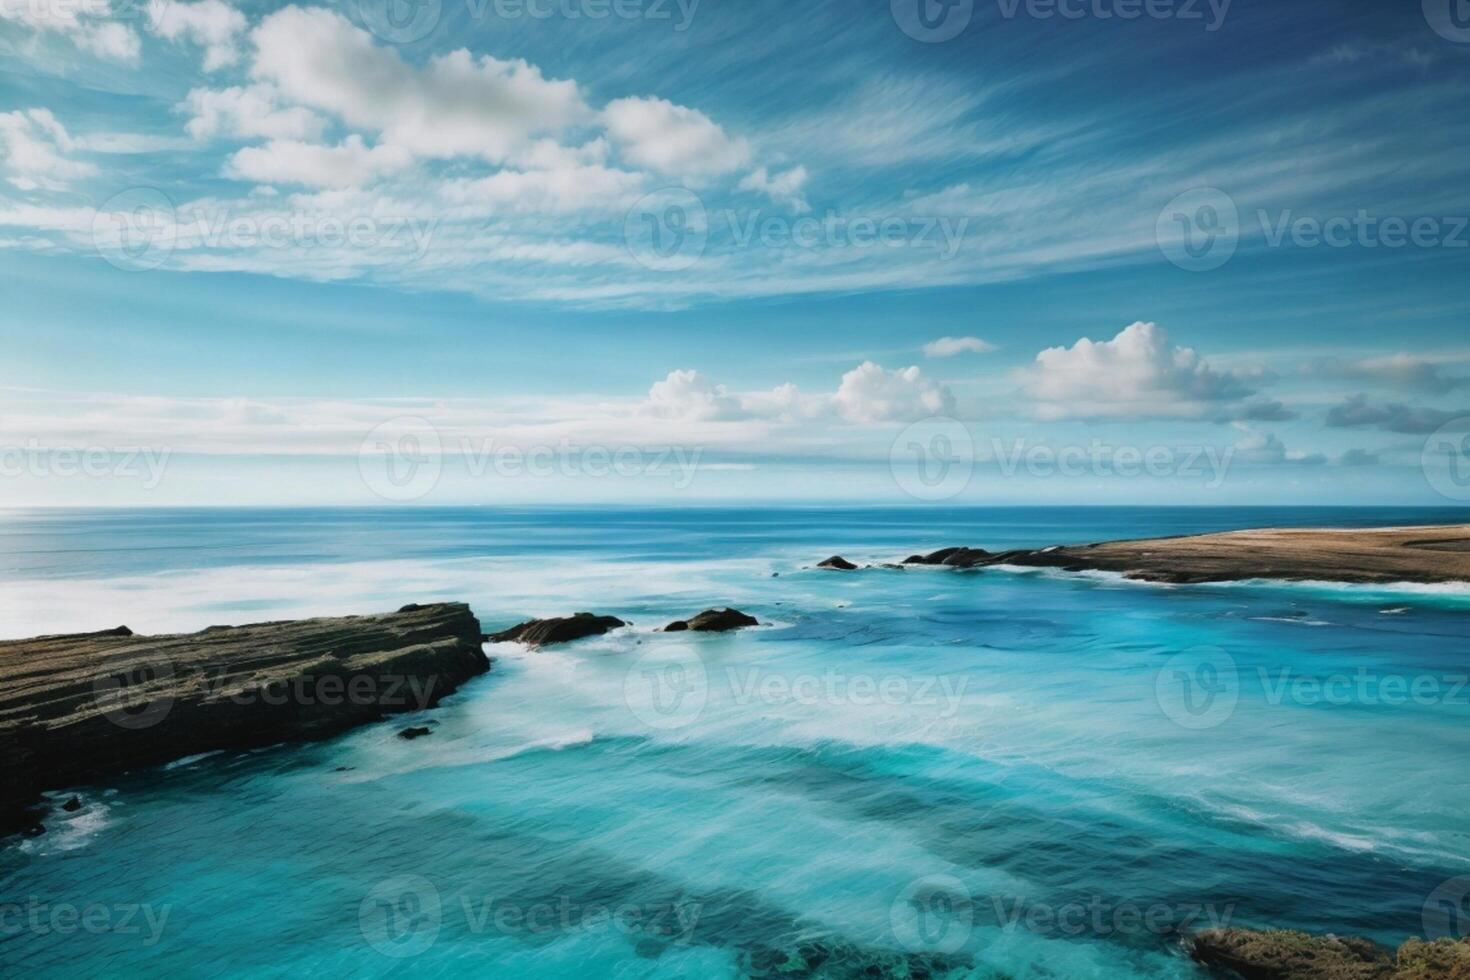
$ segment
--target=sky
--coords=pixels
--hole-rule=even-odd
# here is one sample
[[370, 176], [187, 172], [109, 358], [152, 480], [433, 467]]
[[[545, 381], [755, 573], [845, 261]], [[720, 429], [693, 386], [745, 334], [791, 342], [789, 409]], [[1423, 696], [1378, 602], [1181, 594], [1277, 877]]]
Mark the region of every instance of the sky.
[[1298, 0], [354, 0], [335, 4], [156, 0], [0, 0], [0, 506], [805, 502], [912, 504], [1463, 504], [1470, 500], [1470, 19], [1461, 0], [1395, 3]]

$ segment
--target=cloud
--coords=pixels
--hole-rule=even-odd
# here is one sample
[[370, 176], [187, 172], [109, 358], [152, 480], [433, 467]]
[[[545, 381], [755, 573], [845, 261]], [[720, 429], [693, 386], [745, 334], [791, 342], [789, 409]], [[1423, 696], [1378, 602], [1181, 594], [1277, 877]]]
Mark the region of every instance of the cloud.
[[644, 180], [641, 174], [594, 165], [565, 167], [560, 169], [521, 171], [503, 170], [484, 178], [454, 180], [442, 185], [441, 197], [452, 204], [503, 212], [560, 213], [599, 207], [631, 205]]
[[246, 30], [247, 22], [245, 16], [221, 0], [200, 0], [194, 3], [182, 3], [175, 0], [149, 0], [147, 7], [150, 32], [174, 43], [185, 39], [205, 48], [203, 68], [207, 73], [236, 64], [240, 56], [236, 44], [237, 37]]
[[113, 15], [108, 4], [23, 2], [0, 3], [0, 19], [20, 23], [38, 32], [53, 32], [69, 37], [79, 49], [106, 59], [127, 63], [137, 63], [141, 48], [139, 37], [131, 28], [116, 20], [106, 19]]
[[575, 82], [550, 80], [523, 59], [501, 60], [487, 55], [476, 57], [464, 49], [433, 57], [421, 68], [406, 63], [395, 50], [375, 45], [372, 36], [335, 12], [290, 6], [266, 17], [251, 35], [257, 48], [251, 70], [252, 77], [274, 84], [287, 99], [336, 116], [353, 127], [379, 135], [381, 143], [397, 146], [426, 158], [479, 157], [493, 163], [504, 162], [531, 148], [536, 135], [557, 132], [590, 116]]
[[1470, 415], [1470, 409], [1451, 411], [1411, 406], [1400, 403], [1373, 404], [1365, 393], [1348, 397], [1341, 405], [1332, 407], [1327, 414], [1326, 425], [1335, 428], [1374, 428], [1402, 434], [1426, 434], [1434, 432], [1452, 420]]
[[204, 140], [219, 136], [229, 138], [309, 141], [319, 139], [326, 124], [323, 118], [305, 107], [283, 105], [276, 90], [272, 86], [260, 84], [246, 87], [232, 87], [220, 90], [198, 88], [191, 90], [181, 107], [192, 115], [185, 128], [195, 139]]
[[603, 120], [609, 135], [620, 148], [623, 158], [630, 163], [666, 175], [696, 180], [725, 174], [745, 166], [752, 155], [747, 141], [729, 137], [721, 127], [701, 112], [658, 98], [622, 98], [609, 103], [603, 111]]
[[1255, 393], [1255, 385], [1238, 373], [1214, 370], [1192, 349], [1172, 345], [1166, 332], [1153, 323], [1137, 322], [1121, 331], [1113, 340], [1098, 342], [1083, 338], [1070, 348], [1056, 347], [1038, 353], [1034, 367], [1021, 375], [1043, 418], [1107, 418], [1128, 419], [1201, 417], [1222, 403], [1243, 399]]
[[1381, 460], [1378, 454], [1355, 448], [1346, 451], [1337, 458], [1334, 465], [1345, 466], [1359, 466], [1376, 465]]
[[1257, 398], [1234, 408], [1217, 417], [1218, 422], [1242, 421], [1247, 422], [1281, 422], [1294, 420], [1298, 417], [1298, 413], [1284, 405], [1280, 400]]
[[832, 401], [840, 415], [851, 422], [913, 421], [928, 416], [954, 413], [954, 399], [949, 389], [924, 376], [917, 366], [889, 372], [874, 362], [865, 362], [844, 375]]
[[259, 147], [245, 147], [236, 152], [227, 163], [224, 173], [233, 178], [264, 183], [292, 183], [321, 188], [357, 187], [384, 175], [402, 171], [412, 165], [412, 156], [400, 147], [382, 145], [368, 148], [359, 136], [353, 135], [337, 146], [327, 146], [294, 141], [276, 140]]
[[952, 337], [946, 336], [925, 344], [922, 349], [925, 356], [931, 358], [948, 358], [964, 353], [986, 354], [998, 349], [994, 345], [980, 338], [971, 336], [961, 337]]
[[743, 418], [745, 414], [738, 398], [728, 394], [724, 386], [715, 384], [695, 370], [676, 370], [651, 387], [647, 400], [639, 407], [639, 414], [665, 419], [689, 421], [725, 421]]
[[1445, 376], [1440, 363], [1425, 357], [1399, 353], [1391, 356], [1353, 360], [1329, 358], [1307, 363], [1301, 368], [1304, 374], [1347, 380], [1380, 383], [1422, 392], [1441, 394], [1470, 384], [1470, 378]]
[[775, 203], [789, 207], [795, 212], [804, 214], [812, 210], [804, 197], [803, 190], [808, 179], [808, 171], [803, 167], [799, 166], [772, 177], [766, 167], [762, 167], [745, 177], [738, 185], [739, 189], [763, 194], [769, 197]]
[[1324, 465], [1327, 461], [1326, 457], [1319, 453], [1310, 454], [1300, 451], [1288, 450], [1280, 438], [1273, 434], [1265, 434], [1252, 432], [1235, 445], [1235, 458], [1244, 462], [1269, 465], [1290, 464], [1312, 466]]
[[67, 131], [49, 110], [42, 108], [0, 113], [0, 145], [5, 148], [3, 167], [11, 184], [22, 190], [64, 190], [71, 181], [93, 175], [98, 169], [92, 164], [70, 159], [68, 155], [76, 149], [76, 144]]

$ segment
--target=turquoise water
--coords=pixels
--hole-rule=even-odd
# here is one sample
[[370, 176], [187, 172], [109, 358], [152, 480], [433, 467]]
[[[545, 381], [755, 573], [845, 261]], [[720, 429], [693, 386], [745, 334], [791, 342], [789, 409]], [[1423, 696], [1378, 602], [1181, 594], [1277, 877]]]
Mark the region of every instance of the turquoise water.
[[[550, 652], [494, 647], [495, 668], [435, 710], [392, 720], [325, 743], [195, 759], [79, 791], [83, 809], [51, 818], [47, 836], [0, 847], [0, 972], [21, 977], [90, 975], [656, 977], [789, 976], [1198, 977], [1179, 951], [1178, 930], [1220, 922], [1366, 934], [1390, 944], [1442, 924], [1470, 869], [1470, 786], [1463, 777], [1470, 706], [1470, 590], [1255, 584], [1168, 588], [1047, 572], [910, 570], [831, 574], [804, 567], [834, 553], [877, 562], [952, 543], [996, 548], [1275, 524], [1363, 525], [1462, 520], [1464, 512], [1040, 509], [979, 511], [197, 511], [8, 513], [0, 525], [0, 629], [6, 637], [119, 625], [153, 633], [294, 616], [383, 611], [411, 601], [466, 599], [489, 630], [529, 616], [593, 610], [633, 620], [635, 628]], [[726, 603], [758, 616], [763, 628], [721, 637], [655, 634], [657, 625]], [[431, 724], [433, 736], [409, 743], [394, 737], [407, 724]]]

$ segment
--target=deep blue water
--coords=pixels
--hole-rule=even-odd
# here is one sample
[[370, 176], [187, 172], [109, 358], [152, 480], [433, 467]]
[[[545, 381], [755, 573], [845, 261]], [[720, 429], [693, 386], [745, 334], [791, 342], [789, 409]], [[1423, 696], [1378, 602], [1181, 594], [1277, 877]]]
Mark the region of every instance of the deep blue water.
[[[7, 637], [116, 626], [152, 633], [296, 616], [383, 611], [414, 600], [469, 600], [487, 628], [585, 608], [633, 620], [634, 628], [550, 652], [497, 646], [495, 669], [440, 706], [319, 744], [197, 759], [80, 790], [83, 809], [51, 818], [47, 836], [0, 847], [0, 973], [21, 976], [121, 975], [651, 977], [789, 976], [798, 954], [821, 976], [909, 975], [925, 953], [944, 953], [955, 977], [1198, 977], [1179, 950], [1177, 929], [1224, 922], [1367, 934], [1387, 944], [1460, 922], [1444, 914], [1470, 887], [1470, 789], [1463, 777], [1470, 718], [1470, 588], [1371, 588], [1259, 584], [1168, 588], [1047, 572], [815, 571], [808, 566], [834, 553], [876, 562], [950, 544], [1001, 548], [1268, 525], [1378, 525], [1464, 521], [1465, 511], [1205, 509], [813, 510], [12, 511], [0, 517], [0, 633]], [[669, 620], [728, 603], [768, 625], [722, 638], [654, 633]], [[433, 725], [432, 737], [406, 743], [394, 734], [408, 723]]]

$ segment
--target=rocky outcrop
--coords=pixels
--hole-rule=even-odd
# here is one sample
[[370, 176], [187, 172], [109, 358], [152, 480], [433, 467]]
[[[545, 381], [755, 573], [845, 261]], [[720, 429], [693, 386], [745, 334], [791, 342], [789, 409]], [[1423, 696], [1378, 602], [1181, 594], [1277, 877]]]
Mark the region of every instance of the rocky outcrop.
[[761, 625], [755, 618], [734, 609], [724, 608], [707, 610], [687, 620], [674, 622], [665, 627], [664, 632], [681, 632], [685, 631], [704, 632], [726, 632]]
[[925, 555], [914, 555], [905, 560], [904, 565], [915, 565], [942, 566], [960, 568], [969, 568], [988, 563], [992, 555], [982, 549], [973, 549], [962, 547], [954, 547], [944, 549]]
[[1109, 571], [1137, 580], [1176, 584], [1191, 584], [1251, 579], [1312, 580], [1365, 584], [1399, 582], [1432, 583], [1470, 580], [1470, 525], [1374, 529], [1265, 529], [1160, 539], [1109, 542], [990, 553], [979, 549], [953, 548], [911, 557], [904, 564], [973, 568], [1007, 565], [1081, 571]]
[[602, 635], [627, 625], [624, 621], [612, 616], [600, 616], [587, 612], [582, 612], [570, 617], [526, 621], [504, 631], [486, 637], [487, 641], [493, 643], [519, 642], [535, 648], [571, 642], [589, 637]]
[[95, 781], [194, 754], [322, 738], [388, 715], [432, 707], [469, 679], [490, 669], [482, 648], [480, 624], [466, 604], [414, 606], [392, 614], [215, 627], [194, 634], [136, 636], [126, 629], [0, 642], [0, 828], [2, 834], [38, 824], [36, 806], [40, 792]]
[[1194, 959], [1224, 977], [1238, 977], [1244, 980], [1470, 980], [1470, 939], [1433, 941], [1410, 940], [1394, 955], [1368, 940], [1354, 937], [1316, 936], [1290, 931], [1255, 931], [1240, 929], [1218, 929], [1200, 933], [1189, 940], [1189, 950]]
[[840, 556], [834, 556], [819, 563], [816, 567], [820, 569], [848, 571], [856, 570], [858, 566], [851, 562]]

